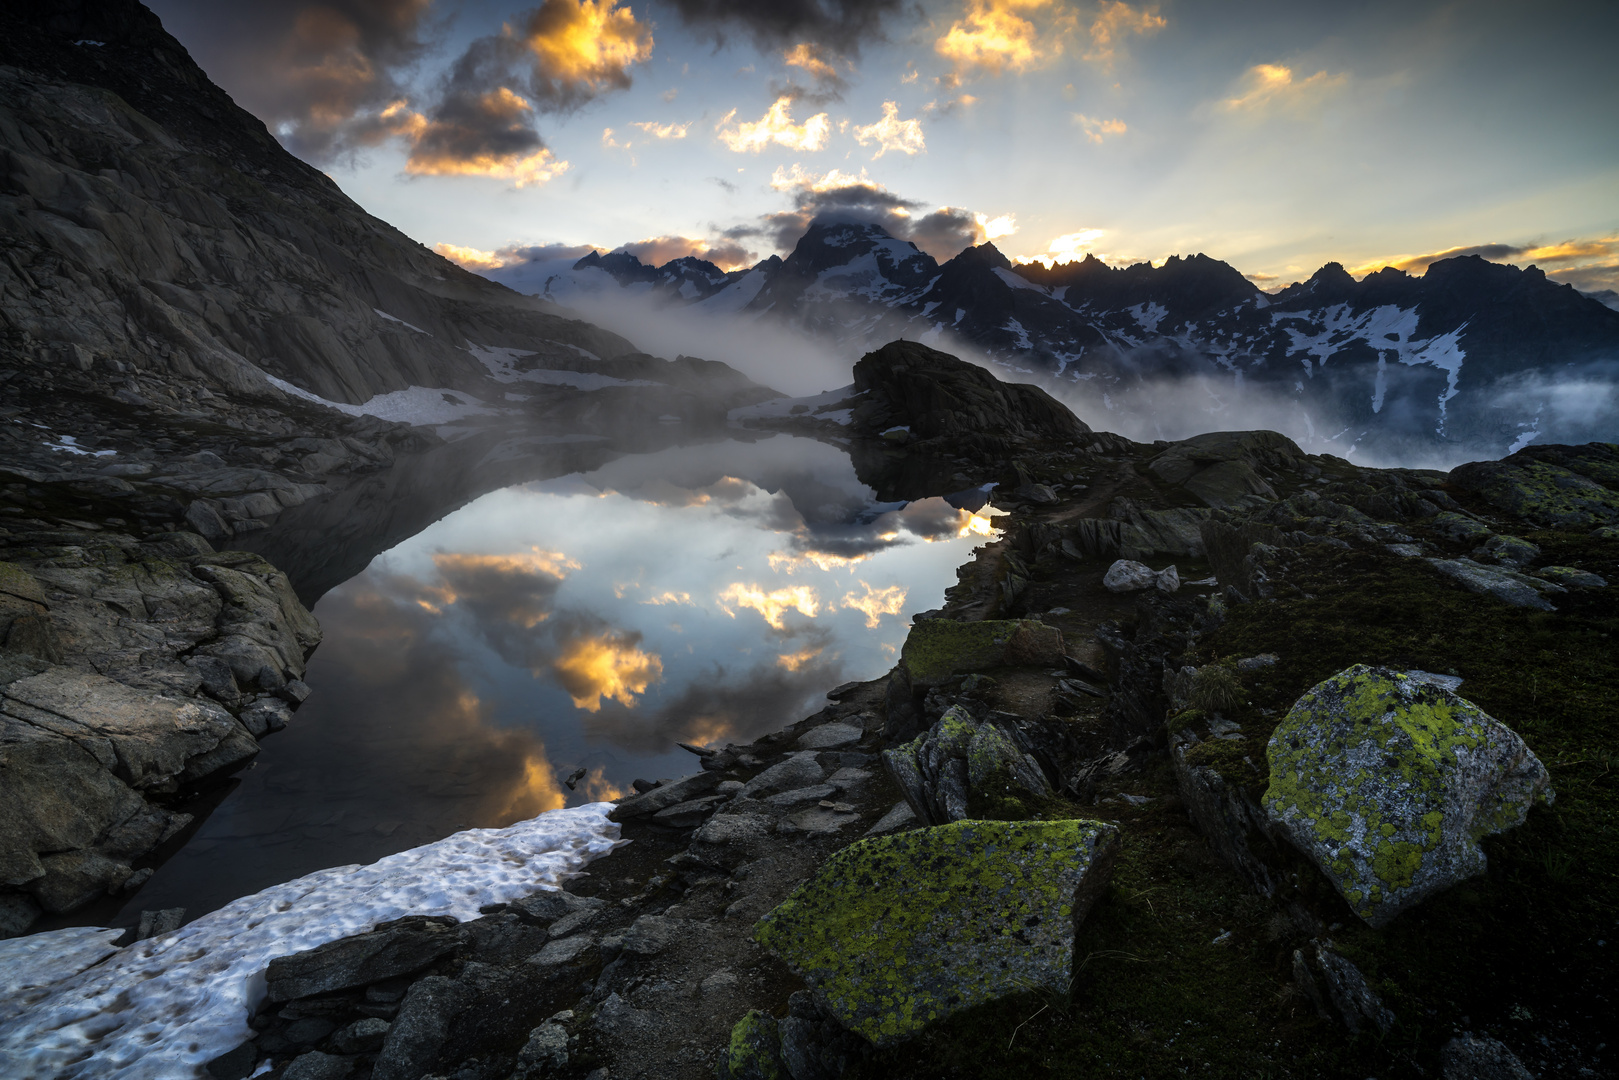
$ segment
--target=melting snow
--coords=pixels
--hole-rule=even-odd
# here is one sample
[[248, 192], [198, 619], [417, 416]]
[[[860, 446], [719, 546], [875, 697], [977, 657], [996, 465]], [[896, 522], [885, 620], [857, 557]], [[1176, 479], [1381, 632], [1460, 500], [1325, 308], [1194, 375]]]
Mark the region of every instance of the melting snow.
[[1004, 268], [996, 267], [992, 271], [1000, 280], [1011, 288], [1032, 290], [1042, 294], [1047, 294], [1047, 289], [1031, 282], [1017, 274]]
[[695, 306], [707, 311], [722, 314], [730, 314], [740, 311], [755, 299], [767, 281], [767, 275], [762, 270], [751, 270], [740, 278], [732, 282], [711, 296], [699, 302]]
[[609, 802], [551, 811], [503, 829], [472, 829], [369, 864], [329, 868], [235, 901], [165, 937], [138, 942], [95, 964], [96, 932], [77, 928], [0, 942], [7, 988], [17, 981], [29, 987], [6, 995], [0, 1026], [0, 1071], [11, 1080], [180, 1080], [205, 1076], [202, 1066], [250, 1037], [248, 1021], [265, 994], [264, 972], [270, 960], [369, 930], [381, 922], [413, 914], [475, 919], [480, 906], [513, 900], [559, 884], [618, 843], [619, 826], [607, 820]]
[[337, 410], [351, 416], [370, 415], [389, 421], [423, 425], [442, 424], [474, 416], [493, 414], [495, 409], [465, 393], [438, 388], [415, 387], [376, 396], [359, 405], [334, 402], [307, 391], [274, 376], [266, 376], [270, 382], [283, 391], [299, 398]]
[[1147, 333], [1154, 333], [1160, 323], [1168, 313], [1166, 307], [1155, 302], [1138, 304], [1126, 309], [1134, 318], [1138, 325]]
[[421, 329], [378, 308], [373, 308], [373, 311], [379, 316], [385, 320], [399, 324], [413, 331], [431, 336], [428, 332]]
[[78, 446], [76, 437], [63, 435], [58, 437], [56, 441], [45, 444], [48, 449], [59, 452], [65, 452], [76, 455], [97, 457], [116, 456], [117, 450], [90, 451]]

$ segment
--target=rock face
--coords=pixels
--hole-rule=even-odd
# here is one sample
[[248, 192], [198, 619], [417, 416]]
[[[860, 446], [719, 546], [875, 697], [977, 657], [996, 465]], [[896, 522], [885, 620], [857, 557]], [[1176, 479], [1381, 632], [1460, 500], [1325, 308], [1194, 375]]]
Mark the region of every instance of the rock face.
[[884, 763], [918, 820], [931, 824], [943, 824], [968, 818], [973, 807], [1001, 810], [1001, 816], [1024, 817], [1027, 812], [1020, 799], [1050, 796], [1051, 786], [1033, 758], [1005, 730], [992, 723], [978, 721], [964, 708], [953, 705], [930, 729], [907, 744], [883, 752]]
[[1485, 858], [1478, 839], [1520, 824], [1533, 803], [1552, 801], [1547, 770], [1514, 732], [1450, 690], [1385, 669], [1356, 665], [1306, 691], [1276, 730], [1267, 747], [1272, 779], [1262, 802], [1273, 825], [1316, 863], [1368, 925], [1381, 926], [1412, 905], [1484, 870]]
[[896, 836], [865, 839], [837, 853], [811, 879], [757, 925], [755, 937], [819, 989], [840, 1022], [879, 1046], [904, 1041], [931, 1023], [977, 1004], [1039, 987], [1063, 995], [1072, 976], [1074, 933], [1107, 881], [1117, 842], [1117, 828], [1103, 823], [1067, 820], [1047, 822], [966, 821]]
[[256, 555], [214, 551], [195, 534], [170, 534], [145, 541], [109, 533], [33, 534], [23, 546], [1, 546], [0, 600], [0, 893], [35, 911], [65, 912], [136, 880], [130, 864], [184, 827], [191, 818], [164, 808], [170, 797], [243, 765], [259, 751], [256, 738], [278, 727], [308, 692], [301, 681], [306, 657], [320, 639], [319, 627], [296, 598], [285, 576]]

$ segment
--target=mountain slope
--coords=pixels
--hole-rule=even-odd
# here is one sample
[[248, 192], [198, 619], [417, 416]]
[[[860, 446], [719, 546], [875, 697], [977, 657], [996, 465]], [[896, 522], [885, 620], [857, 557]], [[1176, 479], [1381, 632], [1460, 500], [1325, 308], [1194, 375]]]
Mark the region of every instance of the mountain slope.
[[12, 4], [0, 17], [0, 192], [7, 212], [0, 216], [0, 300], [9, 350], [107, 369], [152, 368], [234, 393], [276, 396], [264, 372], [331, 400], [352, 403], [412, 386], [476, 389], [487, 372], [465, 346], [502, 347], [565, 354], [580, 348], [604, 358], [633, 351], [629, 343], [457, 267], [355, 206], [327, 177], [286, 153], [260, 124], [208, 80], [149, 10], [130, 0], [93, 4]]
[[1112, 269], [1092, 256], [1074, 264], [1014, 266], [992, 243], [968, 249], [943, 264], [874, 225], [812, 224], [791, 254], [696, 286], [669, 287], [679, 274], [649, 267], [622, 253], [539, 274], [516, 268], [494, 274], [554, 299], [634, 286], [658, 304], [689, 304], [699, 312], [779, 322], [855, 354], [899, 337], [976, 352], [1016, 372], [1047, 375], [1057, 392], [1102, 423], [1141, 437], [1175, 436], [1218, 427], [1274, 426], [1317, 449], [1343, 454], [1362, 446], [1421, 456], [1501, 454], [1534, 442], [1619, 438], [1619, 313], [1541, 273], [1469, 257], [1438, 261], [1420, 278], [1389, 268], [1357, 282], [1336, 262], [1275, 295], [1263, 293], [1231, 266], [1202, 254]]

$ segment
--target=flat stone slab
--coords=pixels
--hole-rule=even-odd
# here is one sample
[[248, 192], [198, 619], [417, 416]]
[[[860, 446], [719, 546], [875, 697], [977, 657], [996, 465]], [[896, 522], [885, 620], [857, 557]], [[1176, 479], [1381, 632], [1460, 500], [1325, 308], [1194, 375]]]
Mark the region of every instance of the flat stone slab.
[[1117, 845], [1118, 828], [1093, 820], [1010, 822], [970, 821], [859, 841], [833, 855], [814, 876], [755, 926], [755, 938], [823, 992], [840, 1023], [880, 1046], [900, 1043], [934, 1022], [981, 1003], [1038, 988], [1065, 995], [1072, 976], [1074, 933], [1107, 882]]
[[1401, 911], [1486, 869], [1480, 838], [1521, 824], [1533, 803], [1553, 800], [1547, 770], [1517, 734], [1430, 675], [1356, 665], [1307, 690], [1277, 727], [1267, 747], [1271, 781], [1262, 801], [1269, 821], [1324, 872], [1360, 917], [1375, 928], [1384, 925]]
[[799, 737], [796, 744], [799, 749], [839, 749], [856, 744], [863, 737], [863, 731], [859, 726], [838, 722], [832, 722], [817, 726]]

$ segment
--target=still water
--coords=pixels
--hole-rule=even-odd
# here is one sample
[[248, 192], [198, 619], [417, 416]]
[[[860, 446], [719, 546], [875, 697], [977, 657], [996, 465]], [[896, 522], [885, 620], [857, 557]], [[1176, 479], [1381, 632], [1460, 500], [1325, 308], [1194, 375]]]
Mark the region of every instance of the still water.
[[[674, 744], [749, 740], [820, 708], [826, 690], [845, 680], [874, 678], [893, 666], [913, 613], [938, 606], [960, 563], [991, 533], [990, 519], [953, 508], [942, 499], [878, 504], [836, 447], [781, 435], [756, 443], [724, 442], [623, 458], [593, 472], [522, 484], [486, 494], [373, 559], [364, 571], [326, 594], [314, 608], [326, 635], [305, 676], [314, 694], [185, 845], [128, 904], [122, 922], [142, 909], [178, 906], [196, 915], [243, 895], [326, 866], [369, 861], [472, 827], [502, 826], [542, 811], [620, 795], [634, 779], [682, 776], [697, 762]], [[587, 770], [572, 790], [564, 782], [579, 769]]]

